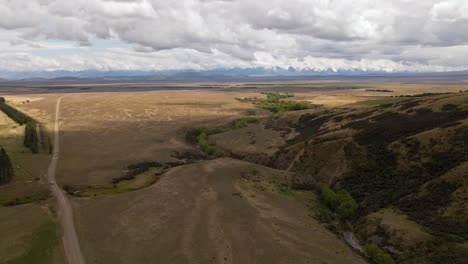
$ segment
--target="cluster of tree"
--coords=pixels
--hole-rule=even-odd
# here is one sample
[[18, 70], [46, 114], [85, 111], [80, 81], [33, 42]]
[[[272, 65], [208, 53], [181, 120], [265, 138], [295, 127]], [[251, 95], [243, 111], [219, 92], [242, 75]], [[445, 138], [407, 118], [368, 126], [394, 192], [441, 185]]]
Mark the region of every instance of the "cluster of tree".
[[16, 122], [21, 125], [26, 123], [29, 122], [34, 122], [34, 120], [30, 117], [21, 112], [16, 109], [5, 103], [5, 99], [3, 98], [4, 99], [0, 99], [0, 110], [4, 112], [6, 115]]
[[266, 99], [260, 101], [257, 105], [257, 107], [268, 110], [274, 113], [290, 111], [294, 111], [307, 109], [312, 106], [307, 102], [287, 101], [280, 100], [286, 98], [294, 97], [294, 95], [286, 93], [266, 93]]
[[266, 93], [262, 93], [266, 95], [266, 100], [270, 100], [271, 101], [283, 99], [288, 98], [294, 97], [294, 94], [286, 93], [279, 93], [270, 92]]
[[373, 92], [394, 92], [394, 91], [386, 89], [367, 89], [364, 91]]
[[320, 197], [324, 204], [333, 211], [338, 214], [339, 217], [343, 219], [347, 219], [355, 215], [356, 211], [358, 208], [358, 204], [351, 196], [347, 191], [343, 190], [336, 192], [331, 189], [328, 184], [320, 184]]
[[11, 179], [14, 173], [13, 167], [10, 159], [6, 152], [3, 148], [0, 148], [0, 184], [4, 184], [9, 182]]
[[35, 123], [29, 122], [27, 124], [26, 122], [25, 133], [24, 142], [24, 146], [28, 148], [34, 153], [38, 153], [38, 138], [37, 134], [36, 127]]
[[395, 262], [390, 255], [385, 252], [376, 245], [374, 244], [366, 244], [364, 247], [365, 252], [368, 257], [373, 263], [378, 264], [394, 264]]
[[34, 153], [38, 153], [38, 137], [36, 129], [36, 121], [30, 117], [5, 103], [5, 99], [1, 96], [0, 103], [0, 110], [2, 111], [9, 117], [17, 123], [21, 125], [26, 124], [25, 131], [24, 146], [30, 149]]
[[217, 134], [223, 132], [223, 130], [219, 129], [198, 128], [196, 131], [197, 136], [196, 138], [198, 146], [200, 147], [202, 151], [211, 156], [220, 157], [224, 156], [224, 151], [220, 150], [213, 146], [208, 143], [208, 139], [209, 135]]

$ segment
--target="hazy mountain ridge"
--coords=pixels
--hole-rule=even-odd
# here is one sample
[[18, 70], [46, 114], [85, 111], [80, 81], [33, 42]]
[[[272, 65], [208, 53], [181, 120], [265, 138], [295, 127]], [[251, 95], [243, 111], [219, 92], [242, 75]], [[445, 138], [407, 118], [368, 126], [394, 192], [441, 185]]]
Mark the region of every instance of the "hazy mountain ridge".
[[292, 67], [286, 68], [278, 68], [280, 67], [268, 68], [258, 67], [256, 68], [236, 68], [228, 69], [196, 70], [177, 70], [155, 71], [139, 71], [135, 70], [107, 71], [90, 70], [78, 71], [42, 71], [26, 72], [0, 71], [0, 79], [12, 81], [26, 81], [30, 82], [47, 80], [56, 81], [74, 81], [94, 79], [101, 80], [124, 80], [147, 81], [207, 80], [214, 79], [246, 79], [264, 77], [264, 78], [299, 77], [337, 77], [341, 76], [345, 77], [362, 76], [374, 77], [381, 76], [468, 76], [468, 71], [452, 72], [437, 72], [433, 73], [413, 72], [396, 72], [378, 71], [356, 70], [336, 70], [331, 68], [319, 69], [296, 69]]

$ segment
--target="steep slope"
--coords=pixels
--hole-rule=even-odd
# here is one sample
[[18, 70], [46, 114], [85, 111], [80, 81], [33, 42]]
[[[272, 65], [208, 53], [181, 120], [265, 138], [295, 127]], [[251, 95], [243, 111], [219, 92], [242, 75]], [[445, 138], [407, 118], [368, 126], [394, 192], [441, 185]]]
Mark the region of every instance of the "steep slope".
[[[415, 97], [409, 100], [373, 107], [355, 107], [299, 111], [269, 118], [260, 122], [227, 134], [220, 134], [210, 141], [234, 156], [254, 161], [256, 154], [261, 163], [280, 169], [295, 172], [295, 188], [313, 189], [316, 182], [327, 182], [336, 190], [345, 189], [359, 202], [359, 214], [353, 222], [361, 241], [373, 241], [386, 249], [399, 261], [428, 261], [434, 263], [449, 258], [456, 264], [468, 255], [468, 210], [466, 205], [468, 200], [468, 93], [461, 93]], [[229, 138], [238, 137], [247, 130], [256, 131], [254, 137], [261, 138], [263, 134], [271, 137], [273, 131], [279, 131], [283, 144], [270, 146], [276, 151], [269, 150], [271, 159], [264, 161], [265, 146], [256, 147], [256, 142], [245, 138], [229, 146]], [[415, 236], [401, 236], [401, 243], [391, 243], [401, 232], [423, 234], [417, 237], [423, 238], [415, 244]], [[373, 231], [361, 227], [366, 225], [375, 227]], [[249, 149], [247, 154], [241, 150]]]

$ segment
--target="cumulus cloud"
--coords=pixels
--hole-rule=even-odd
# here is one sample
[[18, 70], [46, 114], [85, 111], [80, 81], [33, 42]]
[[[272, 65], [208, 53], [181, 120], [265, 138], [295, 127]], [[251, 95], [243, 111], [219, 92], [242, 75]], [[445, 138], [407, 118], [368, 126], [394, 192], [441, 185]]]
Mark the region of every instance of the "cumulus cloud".
[[[468, 64], [459, 54], [468, 54], [468, 3], [464, 0], [427, 0], [423, 1], [395, 0], [382, 1], [378, 0], [255, 0], [181, 0], [175, 1], [163, 0], [0, 0], [0, 69], [13, 71], [40, 70], [83, 70], [87, 69], [108, 70], [133, 70], [200, 69], [245, 67], [293, 67], [301, 69], [352, 69], [398, 71], [436, 71], [468, 68]], [[122, 43], [121, 47], [97, 47], [96, 43], [102, 40]], [[61, 49], [49, 44], [58, 40], [75, 46]]]

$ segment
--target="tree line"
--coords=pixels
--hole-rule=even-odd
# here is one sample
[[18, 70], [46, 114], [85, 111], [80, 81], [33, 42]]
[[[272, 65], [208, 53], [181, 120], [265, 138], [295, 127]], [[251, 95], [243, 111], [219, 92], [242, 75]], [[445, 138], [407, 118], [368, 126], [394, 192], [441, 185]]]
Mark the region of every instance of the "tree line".
[[28, 123], [28, 122], [35, 123], [35, 120], [23, 113], [14, 108], [7, 104], [4, 98], [0, 96], [0, 110], [2, 111], [9, 117], [17, 123], [21, 125]]
[[34, 153], [38, 153], [38, 137], [36, 129], [36, 124], [34, 123], [28, 122], [27, 124], [26, 122], [25, 133], [24, 142], [24, 146], [28, 148]]
[[25, 114], [19, 111], [13, 107], [7, 104], [5, 98], [0, 97], [0, 110], [13, 120], [20, 125], [26, 124], [25, 129], [24, 146], [30, 149], [34, 153], [38, 153], [38, 137], [36, 127], [36, 121], [32, 118]]
[[3, 184], [8, 183], [11, 179], [14, 173], [13, 168], [13, 166], [9, 157], [6, 152], [3, 148], [0, 148], [0, 185]]

